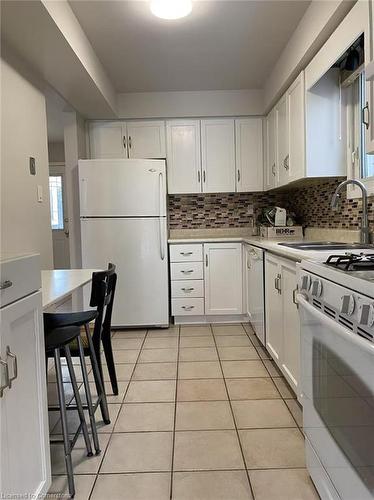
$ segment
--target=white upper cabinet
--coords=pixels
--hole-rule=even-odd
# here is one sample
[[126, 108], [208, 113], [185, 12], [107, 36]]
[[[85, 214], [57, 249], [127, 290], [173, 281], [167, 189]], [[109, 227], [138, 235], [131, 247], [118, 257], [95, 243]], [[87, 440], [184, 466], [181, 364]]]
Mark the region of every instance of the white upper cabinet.
[[136, 121], [127, 123], [128, 156], [130, 158], [153, 158], [160, 159], [166, 157], [165, 134], [165, 125], [164, 121]]
[[132, 158], [166, 158], [165, 131], [165, 125], [164, 121], [158, 121], [151, 120], [147, 121], [137, 121], [131, 122], [115, 121], [111, 122], [101, 121], [89, 122], [90, 159], [109, 159]]
[[277, 180], [277, 185], [285, 185], [288, 181], [288, 173], [289, 147], [288, 119], [287, 112], [287, 97], [285, 94], [275, 107], [276, 119], [276, 165], [278, 176]]
[[95, 122], [90, 122], [89, 127], [90, 157], [93, 159], [110, 159], [127, 158], [127, 148], [126, 123], [119, 121], [110, 122], [102, 121]]
[[263, 175], [263, 122], [262, 118], [255, 117], [251, 118], [235, 119], [235, 126], [236, 161], [237, 177], [237, 192], [244, 192], [263, 191], [264, 184]]
[[241, 243], [210, 243], [204, 245], [205, 283], [205, 315], [229, 315], [242, 314], [243, 310], [242, 297], [242, 256]]
[[266, 146], [266, 158], [264, 172], [265, 177], [264, 180], [264, 186], [266, 190], [276, 187], [277, 183], [276, 156], [276, 113], [274, 107], [267, 116], [265, 120]]
[[209, 119], [201, 121], [201, 136], [202, 158], [203, 192], [207, 193], [222, 192], [235, 192], [236, 183], [235, 178], [236, 165], [235, 164], [235, 134], [234, 119]]
[[200, 120], [172, 120], [166, 122], [167, 156], [168, 190], [169, 194], [180, 193], [200, 193], [202, 184], [201, 167], [200, 127]]
[[295, 181], [305, 176], [305, 96], [304, 73], [302, 71], [290, 87], [286, 93], [287, 99], [288, 133], [289, 142], [288, 143], [288, 160], [286, 164], [288, 176], [288, 181]]

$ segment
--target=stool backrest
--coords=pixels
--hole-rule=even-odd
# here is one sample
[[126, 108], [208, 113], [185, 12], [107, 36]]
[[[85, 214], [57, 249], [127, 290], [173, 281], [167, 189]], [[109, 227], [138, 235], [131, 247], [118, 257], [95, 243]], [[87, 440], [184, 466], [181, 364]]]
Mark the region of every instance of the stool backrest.
[[115, 264], [109, 263], [108, 265], [108, 269], [104, 271], [94, 272], [92, 275], [92, 284], [90, 302], [90, 306], [97, 308], [98, 315], [95, 322], [93, 337], [94, 342], [100, 340], [102, 335], [110, 335], [110, 330], [112, 313], [117, 279], [116, 268]]

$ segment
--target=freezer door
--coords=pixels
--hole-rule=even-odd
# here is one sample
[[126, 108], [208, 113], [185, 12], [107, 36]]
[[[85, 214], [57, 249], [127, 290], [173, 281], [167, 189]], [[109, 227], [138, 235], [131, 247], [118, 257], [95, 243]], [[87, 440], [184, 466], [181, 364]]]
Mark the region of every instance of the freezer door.
[[164, 160], [109, 160], [79, 160], [80, 217], [154, 217], [166, 215], [166, 173]]
[[164, 326], [169, 324], [168, 270], [166, 218], [125, 219], [117, 218], [101, 218], [97, 219], [83, 219], [81, 223], [82, 245], [82, 268], [106, 268], [109, 262], [113, 262], [117, 267], [118, 275], [112, 322], [112, 327], [127, 326]]

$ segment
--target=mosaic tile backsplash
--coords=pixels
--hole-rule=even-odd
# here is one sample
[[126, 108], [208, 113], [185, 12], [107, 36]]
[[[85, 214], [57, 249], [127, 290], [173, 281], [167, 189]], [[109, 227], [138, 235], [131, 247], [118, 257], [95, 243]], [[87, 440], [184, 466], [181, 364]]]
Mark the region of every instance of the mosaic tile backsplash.
[[[338, 212], [333, 212], [330, 207], [332, 194], [339, 183], [340, 179], [330, 179], [305, 187], [291, 189], [287, 191], [271, 193], [229, 193], [190, 195], [169, 195], [169, 219], [170, 229], [222, 228], [227, 227], [248, 227], [254, 217], [256, 220], [262, 208], [274, 205], [282, 206], [294, 212], [297, 216], [300, 223], [307, 227], [358, 229], [361, 215], [361, 200], [351, 200], [347, 202], [343, 196]], [[370, 197], [369, 202], [369, 223], [372, 231], [374, 231], [374, 197]]]

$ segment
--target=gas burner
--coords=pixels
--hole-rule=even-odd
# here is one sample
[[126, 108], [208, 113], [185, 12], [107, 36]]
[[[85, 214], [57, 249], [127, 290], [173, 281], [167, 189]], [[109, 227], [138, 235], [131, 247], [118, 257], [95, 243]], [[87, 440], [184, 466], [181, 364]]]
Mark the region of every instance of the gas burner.
[[344, 255], [333, 255], [329, 256], [325, 264], [346, 271], [374, 271], [374, 254], [346, 254]]

